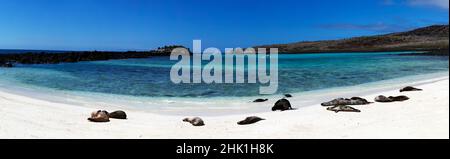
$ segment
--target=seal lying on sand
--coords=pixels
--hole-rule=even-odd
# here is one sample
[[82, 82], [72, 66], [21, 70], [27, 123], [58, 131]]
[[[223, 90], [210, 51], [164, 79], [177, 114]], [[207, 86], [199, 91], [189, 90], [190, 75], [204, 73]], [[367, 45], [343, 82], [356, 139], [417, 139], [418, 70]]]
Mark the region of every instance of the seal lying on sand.
[[409, 97], [405, 96], [395, 96], [397, 97], [391, 96], [387, 97], [382, 95], [378, 96], [375, 99], [376, 102], [386, 103], [388, 102], [403, 101], [409, 100]]
[[292, 110], [292, 108], [290, 102], [286, 99], [282, 99], [278, 100], [272, 108], [272, 111], [276, 111], [279, 110], [283, 111], [288, 110]]
[[109, 118], [120, 119], [127, 119], [127, 116], [125, 112], [123, 111], [116, 111], [108, 114]]
[[87, 119], [90, 121], [93, 122], [107, 122], [111, 121], [109, 119], [108, 112], [103, 110], [102, 112], [102, 110], [98, 110], [98, 111], [91, 113], [91, 117]]
[[404, 101], [409, 100], [409, 97], [405, 96], [394, 96], [396, 97], [391, 96], [387, 98], [391, 99], [393, 101]]
[[378, 95], [375, 99], [376, 102], [386, 103], [387, 102], [394, 102], [389, 98], [385, 96], [381, 95], [379, 97]]
[[367, 103], [371, 103], [369, 102], [365, 99], [360, 97], [353, 97], [349, 99], [354, 100], [359, 100]]
[[256, 103], [261, 102], [265, 102], [269, 100], [267, 99], [257, 99], [252, 102]]
[[250, 117], [247, 117], [245, 120], [241, 121], [240, 121], [236, 124], [241, 125], [247, 125], [256, 123], [262, 120], [266, 120], [259, 117], [253, 116]]
[[184, 122], [188, 122], [192, 124], [194, 126], [203, 126], [205, 125], [204, 121], [200, 118], [199, 117], [196, 117], [192, 118], [187, 118], [183, 119]]
[[372, 102], [368, 102], [366, 99], [358, 97], [352, 97], [351, 99], [343, 98], [338, 98], [331, 101], [322, 103], [321, 105], [324, 106], [328, 106], [345, 105], [366, 105], [371, 103]]
[[337, 113], [342, 111], [343, 112], [361, 112], [361, 111], [355, 108], [349, 106], [343, 105], [337, 105], [339, 106], [329, 107], [328, 106], [327, 110], [336, 112]]
[[410, 86], [409, 86], [407, 87], [406, 87], [400, 90], [400, 92], [411, 91], [422, 91], [422, 89], [415, 88]]

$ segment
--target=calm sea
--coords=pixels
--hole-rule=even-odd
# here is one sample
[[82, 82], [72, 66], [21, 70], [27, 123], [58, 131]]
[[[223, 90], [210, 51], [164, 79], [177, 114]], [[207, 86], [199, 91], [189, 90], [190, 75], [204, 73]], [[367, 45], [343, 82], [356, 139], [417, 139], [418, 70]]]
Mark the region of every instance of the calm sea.
[[[168, 57], [154, 57], [156, 58], [119, 60], [91, 62], [71, 63], [52, 65], [20, 65], [11, 69], [0, 69], [0, 81], [5, 80], [22, 84], [43, 87], [60, 90], [90, 92], [147, 97], [188, 97], [192, 98], [213, 97], [233, 97], [258, 96], [260, 84], [172, 84], [169, 74], [172, 66], [177, 61], [170, 61]], [[385, 53], [356, 53], [302, 54], [279, 55], [279, 86], [278, 93], [295, 93], [321, 89], [355, 85], [415, 75], [449, 71], [448, 57], [414, 56], [401, 56], [397, 53]], [[3, 49], [3, 53], [8, 52]]]

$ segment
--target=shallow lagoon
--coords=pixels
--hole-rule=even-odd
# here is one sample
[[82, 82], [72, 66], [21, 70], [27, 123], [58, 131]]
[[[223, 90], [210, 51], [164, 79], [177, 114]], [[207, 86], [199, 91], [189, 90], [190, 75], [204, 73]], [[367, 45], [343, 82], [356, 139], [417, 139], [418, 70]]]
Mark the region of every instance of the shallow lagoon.
[[[153, 58], [73, 63], [51, 65], [21, 65], [12, 69], [0, 69], [2, 80], [24, 84], [60, 90], [89, 92], [148, 97], [188, 97], [192, 98], [215, 97], [236, 97], [255, 96], [259, 95], [260, 84], [173, 84], [170, 79], [170, 68], [178, 61], [170, 61], [169, 57], [157, 57]], [[279, 83], [278, 94], [289, 93], [294, 93], [338, 87], [350, 86], [408, 76], [448, 71], [448, 57], [428, 56], [401, 56], [397, 53], [334, 53], [330, 54], [279, 54]]]

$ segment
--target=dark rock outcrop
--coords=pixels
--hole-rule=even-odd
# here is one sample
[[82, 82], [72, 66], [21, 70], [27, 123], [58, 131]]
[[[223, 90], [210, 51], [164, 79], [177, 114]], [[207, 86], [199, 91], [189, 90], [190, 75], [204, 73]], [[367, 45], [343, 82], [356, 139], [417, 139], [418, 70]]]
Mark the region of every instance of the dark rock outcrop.
[[9, 68], [14, 67], [14, 65], [12, 63], [8, 62], [1, 62], [0, 60], [0, 67]]
[[250, 116], [252, 117], [248, 117], [244, 120], [238, 122], [237, 124], [240, 125], [247, 125], [256, 123], [260, 121], [265, 120], [265, 119], [255, 116]]
[[287, 99], [281, 99], [279, 100], [278, 100], [272, 108], [272, 112], [273, 111], [281, 110], [280, 111], [292, 110], [292, 107], [290, 103]]
[[64, 52], [60, 53], [46, 52], [40, 52], [18, 53], [0, 54], [0, 66], [8, 61], [23, 64], [49, 64], [68, 63], [72, 63], [84, 61], [99, 61], [120, 59], [141, 58], [148, 58], [156, 56], [170, 56], [173, 50], [177, 48], [185, 48], [187, 51], [187, 53], [192, 53], [186, 47], [174, 45], [175, 46], [166, 46], [157, 50], [136, 52], [138, 51], [117, 52], [105, 51], [92, 51]]
[[284, 96], [287, 98], [291, 98], [294, 97], [290, 94], [285, 94]]

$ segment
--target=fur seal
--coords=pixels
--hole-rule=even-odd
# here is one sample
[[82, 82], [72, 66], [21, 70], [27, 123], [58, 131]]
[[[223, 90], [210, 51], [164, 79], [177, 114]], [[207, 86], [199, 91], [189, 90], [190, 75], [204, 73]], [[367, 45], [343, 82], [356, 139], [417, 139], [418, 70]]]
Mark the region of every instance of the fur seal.
[[349, 99], [354, 100], [358, 100], [362, 101], [366, 103], [371, 103], [369, 102], [365, 99], [360, 97], [353, 97]]
[[183, 119], [184, 122], [188, 122], [192, 124], [194, 126], [203, 126], [205, 125], [204, 121], [200, 118], [199, 117], [196, 117], [192, 118], [187, 118]]
[[322, 106], [329, 106], [346, 105], [366, 105], [372, 103], [361, 97], [353, 97], [349, 99], [345, 98], [338, 98], [328, 102], [321, 103]]
[[379, 97], [378, 95], [375, 99], [376, 102], [386, 103], [389, 102], [393, 102], [392, 99], [389, 98], [385, 96], [381, 95]]
[[265, 102], [269, 100], [267, 99], [257, 99], [252, 102], [256, 103], [261, 102]]
[[413, 91], [422, 91], [422, 89], [415, 88], [410, 86], [408, 86], [406, 87], [401, 89], [400, 92]]
[[272, 111], [282, 110], [280, 111], [292, 110], [292, 108], [290, 102], [288, 100], [283, 98], [283, 99], [278, 100], [272, 108]]
[[350, 98], [350, 99], [357, 102], [356, 103], [355, 105], [365, 105], [373, 103], [374, 102], [369, 102], [369, 101], [363, 98], [359, 97], [354, 97]]
[[111, 121], [109, 119], [108, 112], [104, 110], [102, 111], [103, 110], [99, 110], [95, 112], [93, 112], [91, 113], [91, 117], [87, 119], [90, 121], [93, 122], [107, 122]]
[[255, 116], [250, 116], [252, 117], [248, 117], [244, 120], [238, 122], [237, 124], [240, 125], [247, 125], [256, 123], [260, 121], [265, 120], [265, 119]]
[[284, 96], [287, 98], [291, 98], [294, 97], [290, 94], [285, 94]]
[[123, 111], [116, 111], [108, 114], [109, 118], [120, 119], [127, 119], [127, 116], [125, 112]]
[[409, 97], [405, 96], [391, 96], [387, 98], [391, 99], [393, 101], [405, 101], [411, 99]]
[[386, 103], [389, 102], [404, 101], [409, 100], [409, 97], [405, 96], [391, 96], [387, 97], [382, 95], [378, 96], [375, 99], [376, 102]]
[[361, 112], [361, 111], [355, 108], [349, 106], [343, 105], [337, 105], [339, 106], [329, 107], [328, 106], [327, 110], [336, 112], [337, 113], [342, 111], [343, 112]]

